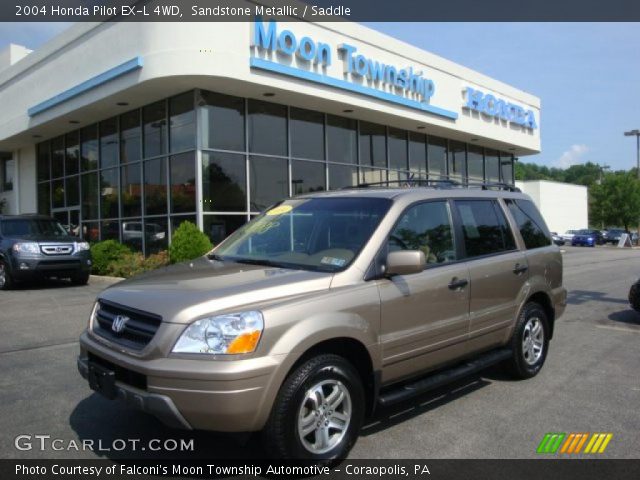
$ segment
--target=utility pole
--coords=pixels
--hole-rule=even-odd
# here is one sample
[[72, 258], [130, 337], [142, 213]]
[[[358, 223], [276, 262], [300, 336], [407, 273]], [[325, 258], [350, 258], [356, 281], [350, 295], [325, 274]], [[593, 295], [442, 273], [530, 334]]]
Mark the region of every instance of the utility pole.
[[[636, 153], [637, 159], [637, 177], [640, 182], [640, 129], [635, 129], [630, 131], [624, 132], [624, 136], [635, 136], [637, 143], [637, 149]], [[639, 218], [638, 237], [638, 241], [640, 244], [640, 220]]]

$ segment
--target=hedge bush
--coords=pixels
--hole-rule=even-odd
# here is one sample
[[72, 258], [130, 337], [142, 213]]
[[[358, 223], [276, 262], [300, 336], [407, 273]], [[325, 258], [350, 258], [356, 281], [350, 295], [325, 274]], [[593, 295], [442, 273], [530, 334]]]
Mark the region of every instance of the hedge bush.
[[112, 263], [119, 261], [126, 255], [131, 255], [131, 249], [115, 240], [106, 240], [101, 242], [96, 243], [91, 246], [92, 262], [92, 273], [99, 275], [110, 275], [109, 268]]
[[190, 260], [202, 256], [212, 249], [213, 246], [207, 235], [200, 231], [196, 225], [188, 221], [183, 221], [173, 234], [171, 244], [169, 248], [169, 258], [171, 263], [175, 263]]
[[168, 252], [162, 251], [145, 258], [141, 252], [131, 252], [124, 255], [110, 264], [107, 269], [107, 275], [128, 278], [134, 275], [159, 268], [168, 264]]

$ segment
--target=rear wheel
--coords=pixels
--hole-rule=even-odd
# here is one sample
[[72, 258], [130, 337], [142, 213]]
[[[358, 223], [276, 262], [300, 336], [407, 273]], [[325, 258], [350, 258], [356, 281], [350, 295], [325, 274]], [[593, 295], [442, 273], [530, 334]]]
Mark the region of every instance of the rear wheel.
[[640, 313], [640, 286], [638, 281], [631, 286], [628, 297], [629, 302], [632, 308]]
[[4, 260], [0, 260], [0, 290], [9, 290], [13, 287], [14, 283], [10, 272], [9, 272], [7, 264]]
[[263, 433], [265, 448], [273, 457], [289, 459], [308, 459], [322, 463], [329, 463], [333, 460], [344, 458], [355, 443], [363, 421], [365, 400], [364, 391], [360, 377], [352, 365], [342, 357], [332, 354], [323, 354], [308, 360], [291, 373], [282, 385]]
[[514, 356], [506, 362], [506, 366], [514, 378], [524, 379], [533, 377], [540, 371], [546, 359], [549, 342], [549, 323], [547, 315], [542, 306], [535, 302], [529, 302], [523, 308], [518, 318], [511, 341], [511, 346]]

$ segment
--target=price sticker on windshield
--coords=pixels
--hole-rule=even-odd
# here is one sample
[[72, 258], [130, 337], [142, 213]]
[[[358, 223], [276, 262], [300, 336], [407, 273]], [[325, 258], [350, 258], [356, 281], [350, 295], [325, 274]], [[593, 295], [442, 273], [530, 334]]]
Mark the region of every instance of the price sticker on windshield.
[[277, 207], [276, 207], [266, 212], [267, 217], [268, 216], [274, 216], [281, 215], [287, 213], [291, 211], [293, 207], [290, 205], [282, 205]]

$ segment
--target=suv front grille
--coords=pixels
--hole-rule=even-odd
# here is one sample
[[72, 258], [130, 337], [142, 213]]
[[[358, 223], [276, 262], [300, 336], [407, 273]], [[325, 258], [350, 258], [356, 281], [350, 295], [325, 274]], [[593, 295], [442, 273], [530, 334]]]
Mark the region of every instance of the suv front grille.
[[72, 244], [53, 244], [51, 245], [41, 245], [41, 250], [44, 254], [49, 255], [69, 255], [73, 253], [74, 247]]
[[[94, 333], [113, 342], [135, 350], [140, 350], [146, 346], [151, 341], [160, 325], [162, 320], [161, 316], [145, 312], [102, 300], [100, 300], [93, 326]], [[123, 324], [121, 331], [117, 332], [114, 328], [114, 321], [122, 325]]]

